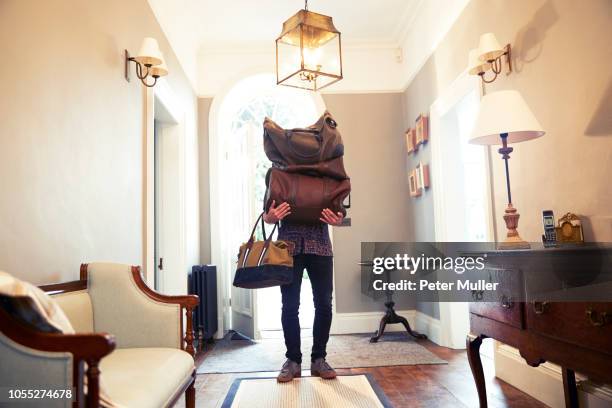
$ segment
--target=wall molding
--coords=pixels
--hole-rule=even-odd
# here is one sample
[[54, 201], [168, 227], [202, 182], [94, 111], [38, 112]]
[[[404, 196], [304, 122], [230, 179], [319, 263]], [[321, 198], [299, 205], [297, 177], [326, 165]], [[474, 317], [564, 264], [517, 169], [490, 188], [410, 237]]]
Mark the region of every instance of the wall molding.
[[[560, 407], [565, 407], [561, 369], [558, 365], [550, 363], [544, 363], [537, 367], [530, 367], [521, 356], [518, 350], [505, 344], [497, 343], [495, 351], [495, 369], [496, 377], [506, 382], [553, 408]], [[600, 386], [589, 381], [585, 378], [577, 375], [580, 402], [581, 407], [590, 408], [609, 406], [612, 401], [612, 390], [607, 386]]]

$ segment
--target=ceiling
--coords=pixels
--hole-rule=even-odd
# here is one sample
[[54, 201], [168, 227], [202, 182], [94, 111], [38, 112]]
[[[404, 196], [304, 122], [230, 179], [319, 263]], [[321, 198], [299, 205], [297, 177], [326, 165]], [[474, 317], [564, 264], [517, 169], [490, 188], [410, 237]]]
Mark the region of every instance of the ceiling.
[[[271, 42], [280, 34], [282, 23], [305, 5], [301, 0], [230, 0], [226, 1], [210, 0], [193, 1], [193, 13], [201, 18], [197, 34], [200, 48], [212, 48], [241, 46], [245, 44]], [[406, 21], [420, 0], [309, 0], [309, 10], [334, 17], [334, 23], [347, 43], [373, 43], [390, 45], [399, 44]]]

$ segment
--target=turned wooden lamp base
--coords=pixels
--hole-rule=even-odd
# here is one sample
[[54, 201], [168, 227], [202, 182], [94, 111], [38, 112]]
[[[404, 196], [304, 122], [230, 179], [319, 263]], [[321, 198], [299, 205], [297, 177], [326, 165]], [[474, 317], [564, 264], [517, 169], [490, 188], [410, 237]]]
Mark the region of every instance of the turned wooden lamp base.
[[530, 244], [522, 239], [519, 234], [517, 230], [518, 226], [518, 222], [520, 215], [510, 202], [506, 209], [503, 217], [508, 231], [506, 240], [498, 244], [498, 249], [506, 250], [527, 249], [531, 248]]

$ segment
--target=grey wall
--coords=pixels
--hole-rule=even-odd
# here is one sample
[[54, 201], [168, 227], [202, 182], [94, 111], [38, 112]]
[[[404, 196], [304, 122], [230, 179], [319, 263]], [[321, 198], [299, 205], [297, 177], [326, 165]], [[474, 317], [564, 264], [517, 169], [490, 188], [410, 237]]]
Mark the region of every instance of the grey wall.
[[140, 265], [142, 258], [142, 213], [143, 87], [135, 77], [132, 65], [132, 82], [124, 80], [124, 48], [136, 53], [144, 36], [156, 37], [165, 56], [170, 74], [167, 81], [189, 117], [195, 117], [196, 96], [150, 8], [147, 0], [108, 0], [103, 2], [74, 0], [1, 0], [0, 5], [0, 53], [4, 62], [0, 66], [1, 87], [0, 102], [0, 268], [37, 284], [78, 279], [80, 262], [107, 260]]
[[[325, 94], [324, 98], [327, 108], [337, 120], [345, 145], [345, 165], [352, 183], [352, 206], [349, 212], [353, 226], [333, 228], [333, 239], [335, 262], [336, 309], [339, 313], [378, 311], [382, 310], [381, 302], [376, 302], [361, 293], [361, 274], [357, 264], [360, 260], [360, 245], [362, 241], [408, 241], [412, 239], [409, 214], [409, 193], [406, 167], [402, 101], [402, 95], [397, 93], [380, 93], [376, 94]], [[403, 296], [398, 299], [397, 310], [414, 309], [414, 300]]]

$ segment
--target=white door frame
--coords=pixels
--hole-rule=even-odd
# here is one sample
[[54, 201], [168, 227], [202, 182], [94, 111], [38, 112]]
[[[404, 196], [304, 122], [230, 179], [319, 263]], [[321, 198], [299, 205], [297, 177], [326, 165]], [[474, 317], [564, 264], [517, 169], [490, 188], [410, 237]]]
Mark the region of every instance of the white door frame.
[[[445, 195], [444, 176], [440, 167], [435, 164], [444, 161], [441, 147], [443, 142], [436, 132], [441, 126], [441, 121], [444, 115], [448, 112], [468, 94], [476, 90], [482, 98], [482, 88], [479, 77], [472, 76], [465, 71], [442, 93], [430, 107], [430, 117], [431, 137], [429, 142], [431, 151], [432, 191], [433, 195], [435, 242], [447, 242], [448, 238]], [[439, 302], [440, 318], [440, 345], [455, 349], [465, 349], [465, 338], [464, 327], [467, 310], [467, 304], [463, 303]], [[487, 219], [489, 235], [489, 240], [494, 240], [493, 211], [493, 201], [490, 176], [490, 150], [487, 146], [485, 155], [486, 171]]]
[[165, 113], [164, 125], [158, 131], [159, 137], [163, 137], [172, 147], [173, 159], [167, 161], [164, 171], [170, 171], [177, 176], [175, 181], [178, 194], [172, 197], [172, 214], [165, 214], [172, 218], [168, 221], [176, 224], [176, 228], [164, 232], [163, 245], [165, 253], [171, 254], [172, 263], [164, 265], [173, 273], [163, 274], [160, 280], [160, 291], [169, 294], [183, 294], [187, 292], [187, 276], [185, 210], [185, 200], [186, 164], [185, 155], [186, 121], [185, 109], [176, 97], [167, 81], [161, 78], [153, 88], [143, 87], [144, 104], [143, 115], [144, 124], [143, 147], [143, 252], [142, 258], [143, 272], [146, 282], [150, 287], [154, 287], [154, 274], [156, 262], [154, 250], [155, 236], [154, 225], [155, 227], [154, 210], [155, 200], [154, 189], [155, 185], [154, 148], [155, 105], [156, 101], [163, 106]]
[[[224, 100], [231, 90], [239, 81], [258, 74], [272, 74], [268, 68], [256, 67], [247, 70], [228, 82], [214, 98], [209, 111], [209, 168], [210, 190], [210, 229], [211, 263], [218, 266], [222, 257], [222, 250], [219, 238], [223, 222], [220, 215], [222, 204], [218, 184], [220, 180], [222, 157], [222, 146], [219, 140], [219, 130], [218, 116]], [[218, 330], [215, 338], [222, 338], [226, 331], [230, 329], [229, 324], [231, 312], [231, 307], [228, 297], [231, 287], [231, 283], [228, 278], [228, 274], [218, 268], [217, 276]], [[322, 113], [325, 109], [325, 104], [320, 94], [315, 93], [315, 102]], [[256, 303], [256, 297], [252, 296], [253, 302]], [[258, 331], [257, 322], [254, 330]]]

